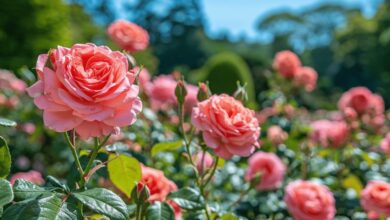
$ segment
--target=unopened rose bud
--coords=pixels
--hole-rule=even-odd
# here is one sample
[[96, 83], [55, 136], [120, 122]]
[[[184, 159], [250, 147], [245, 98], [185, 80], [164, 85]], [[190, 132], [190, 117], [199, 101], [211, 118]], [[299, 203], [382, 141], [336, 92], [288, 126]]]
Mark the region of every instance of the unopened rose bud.
[[187, 94], [186, 86], [185, 86], [183, 81], [181, 80], [179, 80], [176, 87], [175, 92], [176, 97], [179, 104], [182, 105], [184, 102], [185, 98]]
[[199, 86], [199, 88], [197, 96], [198, 101], [200, 101], [200, 102], [205, 100], [209, 98], [211, 94], [208, 85], [204, 83], [200, 83]]

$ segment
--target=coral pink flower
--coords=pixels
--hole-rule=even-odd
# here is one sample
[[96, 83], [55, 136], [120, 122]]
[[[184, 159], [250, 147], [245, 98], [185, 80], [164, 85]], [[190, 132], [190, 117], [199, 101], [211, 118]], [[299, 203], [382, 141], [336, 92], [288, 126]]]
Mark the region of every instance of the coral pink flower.
[[285, 133], [281, 127], [274, 125], [269, 128], [268, 127], [267, 134], [267, 138], [272, 144], [277, 145], [281, 144], [288, 138], [288, 134], [286, 132]]
[[288, 210], [295, 220], [333, 220], [336, 212], [335, 205], [335, 201], [333, 195], [326, 186], [322, 185], [313, 182], [307, 181], [299, 180], [288, 184], [285, 189], [285, 193], [284, 200], [287, 206]]
[[318, 75], [316, 71], [312, 68], [310, 67], [301, 67], [296, 73], [294, 76], [294, 84], [297, 86], [301, 86], [308, 92], [312, 92], [316, 87]]
[[382, 140], [380, 144], [380, 148], [384, 153], [389, 154], [390, 154], [390, 133], [387, 133], [386, 137]]
[[283, 180], [286, 170], [285, 166], [279, 157], [273, 153], [257, 152], [249, 158], [249, 164], [246, 173], [245, 177], [246, 181], [250, 182], [256, 175], [261, 174], [261, 181], [257, 184], [256, 189], [259, 190], [271, 190], [277, 188], [282, 184]]
[[146, 49], [149, 43], [149, 36], [146, 30], [139, 26], [133, 23], [123, 20], [117, 20], [110, 25], [107, 30], [108, 34], [112, 40], [116, 43], [123, 49], [127, 51], [132, 52], [140, 51]]
[[[150, 192], [149, 202], [154, 202], [158, 201], [162, 202], [167, 200], [167, 196], [172, 192], [177, 191], [177, 187], [175, 183], [165, 177], [164, 173], [162, 171], [151, 168], [150, 167], [142, 166], [142, 177], [140, 182], [138, 185], [138, 189], [141, 189], [143, 185], [147, 186]], [[176, 219], [180, 219], [181, 214], [181, 210], [175, 202], [171, 201], [167, 201], [173, 208], [175, 213]]]
[[273, 68], [280, 73], [283, 77], [288, 78], [293, 78], [301, 66], [301, 62], [296, 54], [290, 51], [282, 51], [277, 53], [274, 59], [273, 64]]
[[383, 114], [384, 108], [384, 103], [382, 98], [378, 95], [373, 94], [371, 91], [364, 87], [355, 87], [344, 93], [341, 97], [338, 103], [339, 110], [340, 109], [344, 113], [345, 109], [349, 107], [353, 109], [359, 114], [370, 113], [379, 114]]
[[148, 96], [150, 100], [151, 108], [155, 110], [161, 109], [162, 110], [166, 110], [170, 107], [175, 106], [176, 102], [175, 90], [177, 83], [174, 78], [170, 75], [160, 75], [154, 79], [152, 83], [150, 83], [145, 87], [145, 91]]
[[349, 131], [348, 127], [346, 123], [342, 121], [336, 121], [320, 120], [312, 123], [311, 126], [312, 130], [310, 134], [310, 137], [313, 141], [318, 143], [324, 147], [331, 147], [335, 148], [340, 147], [346, 142], [348, 135]]
[[[97, 137], [114, 133], [119, 133], [120, 127], [133, 124], [136, 119], [136, 115], [142, 110], [142, 104], [138, 94], [138, 86], [134, 84], [135, 75], [128, 71], [128, 62], [126, 56], [119, 52], [111, 51], [108, 47], [102, 46], [97, 46], [93, 44], [77, 44], [70, 48], [67, 48], [59, 46], [55, 49], [51, 50], [49, 61], [47, 54], [39, 55], [36, 68], [39, 80], [27, 90], [30, 96], [34, 98], [34, 102], [43, 112], [44, 125], [58, 132], [64, 132], [74, 129], [82, 139], [86, 139], [90, 137]], [[51, 63], [46, 66], [47, 61]]]
[[370, 181], [368, 184], [361, 193], [361, 199], [360, 201], [363, 208], [364, 209], [368, 212], [373, 212], [379, 215], [383, 215], [387, 217], [390, 217], [390, 183], [387, 183], [383, 181]]
[[197, 169], [199, 173], [203, 173], [206, 170], [212, 167], [212, 166], [214, 162], [213, 157], [207, 152], [198, 152], [198, 153], [194, 155], [193, 159]]
[[16, 181], [18, 179], [22, 179], [33, 183], [38, 185], [42, 185], [44, 183], [44, 179], [42, 177], [41, 173], [40, 173], [37, 171], [32, 170], [28, 172], [23, 172], [15, 173], [10, 179], [10, 183], [13, 185]]
[[215, 151], [217, 155], [225, 159], [230, 159], [233, 155], [244, 156], [249, 156], [259, 145], [258, 140], [260, 133], [260, 127], [253, 111], [243, 106], [242, 103], [227, 95], [221, 94], [223, 95], [215, 95], [206, 100], [199, 102], [197, 106], [193, 108], [192, 115], [192, 122], [197, 128], [203, 132], [203, 137], [206, 144]]

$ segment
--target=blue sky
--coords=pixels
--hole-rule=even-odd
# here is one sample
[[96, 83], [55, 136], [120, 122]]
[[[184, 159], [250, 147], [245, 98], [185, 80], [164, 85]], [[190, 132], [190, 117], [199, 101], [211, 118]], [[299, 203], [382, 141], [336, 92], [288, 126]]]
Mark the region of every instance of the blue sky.
[[208, 23], [208, 33], [211, 35], [215, 34], [223, 30], [229, 30], [233, 37], [237, 37], [241, 34], [244, 33], [252, 39], [256, 39], [255, 24], [259, 17], [263, 16], [272, 11], [282, 10], [286, 9], [291, 10], [303, 10], [301, 8], [313, 6], [320, 3], [330, 2], [347, 3], [345, 4], [356, 5], [362, 8], [367, 17], [373, 15], [375, 2], [378, 2], [382, 0], [202, 0], [205, 14], [206, 14]]

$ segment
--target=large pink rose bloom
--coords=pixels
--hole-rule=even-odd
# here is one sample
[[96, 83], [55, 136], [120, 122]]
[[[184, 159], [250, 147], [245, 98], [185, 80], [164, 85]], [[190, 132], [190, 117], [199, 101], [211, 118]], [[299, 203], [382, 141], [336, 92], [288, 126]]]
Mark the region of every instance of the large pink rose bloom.
[[371, 213], [375, 213], [379, 215], [383, 215], [387, 217], [390, 217], [390, 183], [387, 183], [383, 181], [370, 181], [368, 184], [361, 193], [361, 199], [360, 201], [362, 206], [367, 212]]
[[299, 180], [288, 184], [285, 189], [285, 193], [284, 200], [287, 206], [288, 211], [292, 215], [295, 220], [333, 220], [336, 212], [335, 205], [335, 201], [333, 195], [326, 186], [322, 185], [313, 182], [307, 181]]
[[193, 108], [192, 115], [192, 122], [198, 129], [202, 131], [204, 140], [208, 147], [213, 148], [217, 155], [225, 159], [230, 159], [233, 155], [244, 156], [249, 156], [259, 145], [258, 140], [260, 133], [260, 129], [258, 121], [255, 116], [254, 111], [244, 107], [242, 103], [227, 95], [221, 94], [223, 95], [213, 95], [208, 99], [201, 102], [195, 107]]
[[330, 147], [334, 148], [341, 147], [346, 142], [348, 135], [349, 131], [348, 127], [346, 123], [342, 121], [333, 121], [323, 120], [314, 121], [311, 125], [312, 130], [310, 134], [310, 137], [313, 141], [318, 143], [324, 147]]
[[28, 90], [29, 95], [34, 98], [34, 102], [43, 112], [44, 125], [58, 132], [65, 132], [74, 129], [82, 139], [86, 139], [90, 137], [97, 137], [114, 133], [119, 133], [120, 127], [133, 124], [136, 120], [136, 115], [141, 111], [142, 105], [140, 98], [138, 96], [138, 86], [134, 84], [135, 75], [128, 71], [128, 64], [127, 59], [121, 52], [111, 51], [108, 47], [102, 46], [97, 46], [93, 44], [77, 44], [70, 48], [67, 48], [59, 46], [55, 49], [51, 50], [49, 61], [47, 54], [43, 54], [38, 57], [36, 69], [39, 80], [33, 85]]
[[[172, 192], [177, 191], [177, 187], [175, 183], [165, 177], [164, 173], [162, 171], [151, 168], [150, 167], [142, 166], [142, 176], [141, 180], [138, 185], [138, 190], [142, 189], [142, 186], [145, 185], [148, 187], [150, 194], [149, 201], [153, 203], [154, 202], [158, 201], [162, 202], [167, 200], [167, 196]], [[172, 201], [167, 201], [173, 208], [175, 213], [176, 219], [180, 219], [181, 215], [181, 209], [176, 203]]]
[[116, 43], [123, 49], [127, 51], [132, 52], [140, 51], [146, 49], [149, 43], [149, 36], [146, 30], [139, 26], [135, 24], [128, 21], [122, 20], [117, 20], [110, 25], [107, 30], [108, 34], [112, 40]]
[[303, 68], [299, 68], [299, 69], [294, 76], [294, 84], [297, 86], [302, 86], [307, 92], [311, 92], [316, 88], [318, 75], [316, 71], [313, 68], [309, 67], [301, 67]]
[[341, 97], [338, 103], [338, 107], [343, 113], [347, 107], [351, 108], [355, 110], [358, 114], [370, 113], [379, 114], [383, 114], [384, 108], [384, 104], [383, 99], [379, 96], [372, 93], [371, 91], [364, 87], [355, 87], [344, 93]]
[[388, 133], [387, 133], [385, 138], [381, 141], [380, 145], [380, 149], [385, 153], [390, 154], [390, 132]]
[[42, 185], [45, 182], [42, 176], [38, 171], [32, 170], [28, 172], [22, 172], [16, 173], [10, 178], [10, 182], [12, 186], [16, 181], [16, 180], [21, 179], [31, 182], [38, 185]]
[[281, 159], [274, 154], [273, 153], [257, 152], [249, 158], [249, 162], [248, 169], [245, 176], [246, 181], [250, 181], [259, 174], [261, 175], [261, 180], [256, 186], [256, 190], [271, 190], [277, 188], [282, 184], [283, 180], [286, 170], [286, 168]]
[[285, 50], [287, 51], [282, 51], [277, 53], [275, 56], [273, 63], [273, 68], [280, 73], [283, 77], [288, 78], [293, 78], [301, 66], [301, 62], [296, 54], [290, 51]]

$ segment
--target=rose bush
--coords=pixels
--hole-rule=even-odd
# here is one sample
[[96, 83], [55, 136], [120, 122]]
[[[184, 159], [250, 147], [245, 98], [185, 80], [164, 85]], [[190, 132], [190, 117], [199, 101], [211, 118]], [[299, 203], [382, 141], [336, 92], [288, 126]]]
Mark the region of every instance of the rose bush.
[[[165, 219], [293, 219], [297, 220], [314, 219], [379, 219], [389, 217], [389, 175], [390, 171], [389, 146], [389, 123], [382, 97], [363, 87], [352, 88], [343, 94], [335, 95], [339, 99], [322, 108], [310, 103], [317, 96], [316, 91], [318, 76], [313, 68], [304, 66], [297, 55], [290, 51], [277, 52], [272, 66], [275, 72], [264, 71], [268, 87], [257, 96], [259, 102], [253, 103], [245, 101], [245, 86], [240, 86], [237, 92], [230, 94], [213, 94], [206, 82], [196, 82], [185, 68], [168, 75], [149, 72], [130, 55], [92, 44], [76, 44], [69, 48], [59, 46], [38, 57], [36, 70], [37, 80], [4, 70], [0, 71], [0, 213], [1, 219]], [[107, 31], [112, 39], [123, 49], [132, 52], [143, 50], [148, 46], [148, 34], [134, 24], [120, 21], [112, 24]]]

